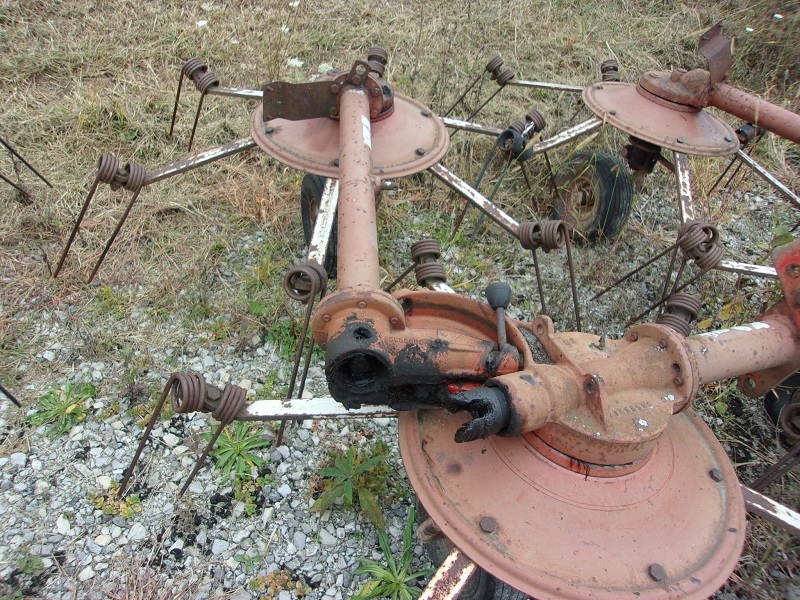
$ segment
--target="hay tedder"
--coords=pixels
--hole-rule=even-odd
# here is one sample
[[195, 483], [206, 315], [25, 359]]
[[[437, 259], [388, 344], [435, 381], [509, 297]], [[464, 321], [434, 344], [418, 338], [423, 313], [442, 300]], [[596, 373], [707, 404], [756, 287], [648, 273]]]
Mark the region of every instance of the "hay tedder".
[[[94, 184], [56, 270], [58, 274], [82, 218], [100, 182], [133, 192], [126, 216], [142, 188], [170, 176], [256, 146], [279, 162], [316, 176], [309, 198], [307, 262], [290, 269], [283, 284], [290, 297], [306, 304], [305, 322], [286, 399], [252, 401], [234, 384], [218, 390], [193, 373], [171, 377], [121, 487], [123, 493], [159, 412], [168, 395], [176, 412], [209, 411], [221, 423], [180, 493], [184, 492], [225, 426], [234, 420], [283, 420], [398, 415], [400, 455], [427, 517], [417, 535], [437, 554], [441, 566], [423, 598], [704, 598], [716, 591], [734, 571], [744, 543], [748, 509], [800, 532], [800, 515], [741, 485], [726, 452], [691, 406], [701, 386], [736, 376], [745, 395], [758, 398], [800, 369], [800, 241], [776, 250], [773, 269], [725, 262], [714, 227], [694, 219], [686, 158], [688, 154], [744, 157], [736, 131], [704, 108], [711, 105], [800, 143], [800, 117], [723, 83], [731, 58], [720, 32], [712, 28], [700, 46], [710, 62], [710, 70], [646, 72], [637, 85], [607, 80], [580, 90], [594, 117], [549, 139], [533, 141], [544, 122], [535, 112], [506, 131], [439, 116], [421, 102], [398, 93], [383, 77], [388, 55], [378, 47], [345, 72], [332, 71], [311, 84], [269, 83], [261, 90], [226, 89], [199, 59], [188, 60], [181, 74], [193, 82], [202, 94], [260, 99], [247, 137], [151, 172], [104, 154]], [[672, 260], [695, 261], [702, 275], [713, 267], [779, 278], [785, 297], [756, 323], [690, 336], [699, 303], [680, 291], [688, 284], [664, 286], [665, 309], [655, 322], [633, 325], [617, 340], [582, 332], [571, 268], [576, 331], [556, 331], [539, 288], [543, 311], [529, 323], [506, 317], [511, 295], [509, 285], [496, 281], [486, 289], [487, 304], [455, 293], [448, 287], [438, 242], [425, 238], [412, 246], [413, 269], [422, 291], [380, 289], [376, 195], [387, 182], [426, 170], [500, 226], [527, 251], [569, 249], [571, 229], [581, 218], [518, 222], [442, 164], [450, 139], [447, 127], [497, 134], [497, 150], [528, 159], [608, 124], [632, 136], [625, 155], [637, 178], [662, 163], [676, 173], [682, 221]], [[323, 348], [330, 398], [300, 399], [314, 344]], [[586, 197], [593, 188], [567, 184], [561, 209], [566, 217], [575, 203], [598, 214]], [[780, 416], [788, 437], [799, 438], [800, 404], [793, 403]], [[766, 475], [777, 478], [800, 457], [799, 444]], [[515, 80], [495, 62], [486, 66], [501, 87]], [[337, 289], [327, 293], [328, 273], [336, 267]], [[113, 235], [92, 273], [94, 277], [112, 243]], [[602, 215], [591, 222], [602, 229], [608, 222]], [[672, 162], [662, 155], [662, 148], [673, 152]]]

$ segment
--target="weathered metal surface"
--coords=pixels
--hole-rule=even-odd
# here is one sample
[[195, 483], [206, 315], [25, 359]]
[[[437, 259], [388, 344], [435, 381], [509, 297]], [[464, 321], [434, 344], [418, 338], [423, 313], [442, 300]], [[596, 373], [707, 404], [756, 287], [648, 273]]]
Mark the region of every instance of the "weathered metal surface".
[[291, 399], [272, 399], [251, 401], [245, 404], [236, 418], [243, 421], [295, 419], [368, 418], [394, 417], [398, 415], [397, 411], [385, 406], [366, 406], [356, 409], [348, 409], [332, 397], [312, 397], [314, 398]]
[[519, 237], [519, 223], [477, 191], [441, 164], [435, 164], [429, 168], [429, 171], [447, 186], [477, 207], [499, 225], [515, 237]]
[[710, 87], [721, 81], [729, 74], [732, 64], [731, 43], [723, 34], [722, 20], [714, 25], [700, 36], [698, 50], [708, 61], [710, 78], [709, 79]]
[[530, 88], [576, 93], [582, 93], [584, 87], [558, 83], [513, 79], [508, 82], [507, 85], [511, 85]]
[[500, 135], [503, 131], [502, 129], [483, 125], [478, 123], [456, 119], [449, 117], [442, 117], [441, 120], [447, 127], [459, 130], [469, 131], [468, 132], [484, 134], [495, 136]]
[[[382, 179], [407, 176], [425, 169], [436, 163], [445, 155], [449, 142], [447, 131], [441, 120], [426, 105], [396, 93], [394, 99], [394, 112], [389, 118], [373, 123], [371, 128], [373, 173]], [[277, 119], [264, 123], [260, 106], [253, 114], [251, 129], [252, 136], [263, 150], [278, 161], [300, 170], [332, 178], [339, 178], [339, 121], [329, 118], [324, 118], [296, 121]]]
[[800, 513], [776, 502], [754, 490], [742, 485], [741, 487], [746, 507], [748, 512], [758, 515], [791, 531], [796, 535], [800, 535]]
[[778, 135], [794, 142], [800, 144], [800, 115], [766, 101], [752, 94], [743, 91], [721, 82], [714, 88], [709, 100], [710, 105], [742, 119], [757, 126], [768, 130]]
[[206, 93], [209, 95], [213, 95], [225, 97], [231, 97], [262, 101], [263, 90], [258, 90], [220, 86], [216, 86], [208, 89]]
[[193, 156], [147, 172], [143, 186], [146, 186], [168, 178], [211, 163], [257, 146], [256, 142], [249, 136], [222, 145], [208, 150]]
[[677, 186], [678, 202], [680, 221], [682, 225], [688, 221], [696, 218], [695, 209], [692, 193], [691, 182], [691, 168], [688, 158], [685, 154], [676, 151], [674, 154], [674, 163]]
[[292, 121], [328, 117], [337, 111], [337, 97], [341, 85], [328, 81], [321, 81], [306, 83], [295, 83], [276, 81], [265, 85], [263, 89], [263, 107], [262, 118], [266, 121], [276, 118], [280, 118]]
[[605, 82], [586, 87], [583, 93], [584, 102], [599, 117], [609, 124], [637, 137], [662, 147], [690, 155], [721, 156], [733, 154], [739, 147], [739, 142], [733, 129], [721, 119], [706, 111], [686, 112], [675, 110], [644, 97], [637, 89], [637, 85], [617, 82]]
[[800, 198], [784, 184], [762, 166], [749, 155], [741, 150], [738, 150], [736, 156], [748, 166], [765, 181], [775, 189], [786, 197], [795, 208], [800, 208]]
[[419, 598], [419, 600], [454, 600], [458, 598], [461, 591], [475, 572], [477, 568], [475, 564], [457, 548], [453, 548]]
[[[401, 415], [399, 423], [401, 452], [408, 475], [423, 505], [450, 540], [480, 566], [517, 589], [536, 598], [602, 600], [707, 597], [725, 582], [737, 563], [745, 535], [744, 504], [734, 470], [721, 446], [703, 422], [690, 410], [675, 416], [650, 456], [638, 471], [615, 478], [601, 478], [566, 469], [543, 457], [532, 441], [535, 434], [510, 438], [497, 437], [466, 444], [454, 444], [452, 437], [464, 418], [439, 411], [418, 411]], [[648, 571], [654, 562], [664, 567], [665, 579], [655, 582]], [[482, 532], [479, 522], [490, 515], [497, 525], [491, 533]], [[717, 468], [724, 478], [716, 483], [707, 473]]]
[[375, 183], [373, 179], [372, 125], [369, 118], [369, 100], [364, 90], [352, 89], [343, 92], [339, 125], [339, 158], [340, 195], [338, 213], [338, 289], [376, 289], [380, 287], [380, 279], [375, 198]]
[[336, 222], [339, 196], [339, 184], [338, 180], [328, 178], [325, 183], [311, 239], [309, 245], [307, 257], [309, 261], [313, 260], [320, 265], [324, 265], [331, 235]]
[[764, 277], [773, 279], [777, 279], [777, 272], [773, 267], [743, 263], [727, 260], [722, 260], [716, 268], [719, 270], [739, 274], [747, 275], [757, 277]]

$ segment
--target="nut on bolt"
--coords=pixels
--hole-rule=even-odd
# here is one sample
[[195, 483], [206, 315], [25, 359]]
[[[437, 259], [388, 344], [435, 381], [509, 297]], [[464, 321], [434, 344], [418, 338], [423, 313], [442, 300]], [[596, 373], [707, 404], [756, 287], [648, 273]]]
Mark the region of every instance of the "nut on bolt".
[[666, 573], [664, 568], [659, 564], [655, 563], [648, 566], [648, 573], [651, 578], [656, 581], [663, 581], [666, 577]]
[[497, 524], [494, 518], [489, 516], [486, 516], [481, 519], [479, 523], [480, 528], [482, 532], [487, 533], [492, 533], [496, 528]]

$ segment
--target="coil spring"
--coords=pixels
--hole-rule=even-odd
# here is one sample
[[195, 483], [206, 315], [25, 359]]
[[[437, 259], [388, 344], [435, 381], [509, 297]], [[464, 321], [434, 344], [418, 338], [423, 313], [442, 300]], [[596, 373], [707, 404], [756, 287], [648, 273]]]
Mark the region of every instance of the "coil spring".
[[519, 224], [519, 240], [523, 248], [532, 250], [541, 249], [545, 252], [561, 248], [566, 244], [568, 233], [566, 221], [558, 220], [547, 220], [540, 223], [530, 221]]
[[436, 262], [430, 262], [432, 263], [417, 264], [414, 269], [418, 285], [422, 286], [426, 285], [426, 280], [431, 278], [446, 281], [446, 273], [443, 266]]
[[494, 76], [498, 73], [500, 68], [504, 62], [501, 56], [497, 55], [489, 61], [486, 65], [485, 70], [490, 73]]
[[500, 87], [504, 87], [508, 82], [512, 80], [515, 76], [514, 72], [510, 69], [505, 69], [497, 74], [496, 77], [494, 74], [492, 77]]
[[198, 58], [194, 57], [186, 61], [182, 69], [183, 75], [194, 82], [195, 86], [202, 94], [206, 94], [209, 88], [215, 86], [219, 86], [220, 80], [214, 74], [209, 71], [207, 65]]
[[546, 127], [546, 120], [544, 116], [538, 109], [533, 109], [525, 115], [526, 122], [534, 124], [534, 131], [539, 132], [543, 131]]
[[611, 81], [612, 82], [619, 81], [619, 65], [617, 59], [610, 59], [605, 61], [601, 64], [600, 69], [602, 76], [602, 81], [607, 82]]
[[170, 386], [170, 400], [172, 408], [177, 414], [184, 414], [198, 411], [209, 412], [209, 408], [205, 406], [206, 392], [207, 384], [203, 376], [197, 373], [189, 372], [187, 373], [176, 373], [171, 376], [169, 384]]
[[668, 326], [685, 337], [691, 332], [691, 322], [696, 318], [701, 306], [701, 302], [689, 294], [673, 294], [666, 302], [664, 311], [656, 320], [657, 324]]
[[327, 274], [324, 268], [314, 261], [309, 261], [304, 264], [295, 266], [290, 269], [284, 279], [284, 289], [289, 297], [297, 301], [306, 303], [327, 286], [328, 278]]
[[373, 61], [381, 63], [382, 65], [386, 65], [388, 60], [388, 53], [383, 47], [374, 46], [369, 49], [367, 57], [368, 63]]
[[212, 412], [212, 416], [220, 422], [220, 426], [224, 427], [233, 421], [239, 413], [247, 395], [247, 390], [239, 386], [228, 383], [225, 387], [216, 409]]
[[412, 260], [418, 263], [426, 255], [431, 255], [434, 260], [439, 259], [441, 255], [441, 247], [437, 240], [433, 239], [422, 239], [411, 245], [411, 252]]
[[683, 225], [679, 233], [678, 242], [684, 258], [693, 260], [701, 270], [705, 271], [717, 265], [722, 259], [725, 251], [717, 244], [718, 238], [718, 232], [714, 226], [698, 220], [690, 220]]
[[98, 161], [97, 176], [98, 181], [109, 184], [113, 190], [117, 190], [123, 187], [127, 190], [134, 192], [140, 191], [144, 184], [146, 175], [146, 170], [141, 166], [132, 162], [126, 163], [125, 169], [120, 169], [118, 160], [113, 154], [103, 154]]

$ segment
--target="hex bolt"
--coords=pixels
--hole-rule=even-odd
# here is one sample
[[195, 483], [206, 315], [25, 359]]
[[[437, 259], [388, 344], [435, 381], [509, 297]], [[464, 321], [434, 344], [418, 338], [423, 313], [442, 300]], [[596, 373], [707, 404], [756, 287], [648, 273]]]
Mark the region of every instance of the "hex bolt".
[[745, 379], [745, 386], [749, 389], [755, 389], [756, 385], [756, 384], [755, 380], [751, 377], [749, 377]]
[[337, 158], [332, 161], [333, 166], [334, 166], [338, 167], [340, 163], [339, 159]]
[[373, 97], [376, 97], [382, 94], [379, 88], [376, 88], [372, 87], [370, 92]]
[[708, 473], [709, 477], [715, 482], [721, 482], [724, 478], [723, 474], [720, 469], [716, 468], [712, 468]]
[[733, 139], [729, 136], [725, 136], [724, 139], [725, 142], [729, 142], [729, 144], [732, 140]]
[[665, 349], [669, 346], [668, 345], [667, 341], [662, 339], [659, 342], [658, 348]]
[[358, 85], [360, 84], [362, 80], [360, 76], [356, 75], [354, 75], [351, 80], [353, 84]]
[[357, 305], [358, 308], [360, 309], [364, 309], [367, 307], [367, 303], [364, 301], [359, 301]]
[[617, 111], [612, 109], [612, 110], [609, 111], [609, 114], [613, 116], [617, 114]]
[[420, 147], [416, 149], [415, 152], [418, 156], [423, 156], [426, 154], [426, 150], [423, 148]]
[[274, 127], [270, 126], [267, 126], [264, 130], [264, 132], [268, 135], [273, 133], [274, 131]]
[[637, 332], [631, 332], [629, 335], [629, 337], [630, 341], [635, 342], [637, 341], [639, 336]]
[[424, 117], [429, 117], [431, 116], [431, 112], [429, 111], [421, 111], [421, 115]]
[[679, 387], [683, 385], [684, 383], [683, 377], [677, 376], [673, 379], [673, 382], [675, 385]]
[[664, 569], [660, 564], [655, 563], [648, 566], [648, 573], [651, 578], [656, 581], [663, 581], [666, 577], [666, 573]]
[[685, 142], [684, 138], [680, 137], [676, 139], [679, 144], [681, 144], [685, 143]]
[[800, 265], [794, 264], [789, 267], [788, 271], [790, 276], [792, 277], [796, 277], [800, 276]]
[[331, 316], [328, 314], [324, 314], [322, 317], [323, 321], [326, 322], [330, 322], [331, 320]]
[[340, 88], [338, 84], [333, 84], [330, 89], [331, 93], [336, 94], [338, 94], [340, 90]]
[[494, 518], [490, 516], [482, 517], [479, 524], [481, 531], [488, 534], [493, 532], [496, 528], [497, 524]]
[[400, 320], [396, 317], [391, 317], [389, 320], [390, 324], [393, 326], [397, 326], [400, 322]]

